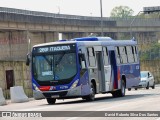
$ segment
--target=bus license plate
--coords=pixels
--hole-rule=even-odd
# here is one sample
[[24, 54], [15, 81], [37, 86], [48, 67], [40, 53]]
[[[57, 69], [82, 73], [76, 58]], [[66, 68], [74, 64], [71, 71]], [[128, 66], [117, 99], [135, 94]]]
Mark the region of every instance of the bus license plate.
[[59, 95], [52, 95], [51, 98], [59, 98]]

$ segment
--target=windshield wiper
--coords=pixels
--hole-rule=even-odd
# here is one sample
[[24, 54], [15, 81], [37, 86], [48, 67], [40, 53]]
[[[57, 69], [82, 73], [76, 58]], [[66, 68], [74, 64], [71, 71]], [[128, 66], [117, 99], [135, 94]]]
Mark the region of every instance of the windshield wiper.
[[59, 57], [58, 61], [55, 62], [55, 65], [58, 65], [61, 61], [65, 54], [65, 53], [64, 51], [60, 57]]
[[51, 61], [45, 56], [43, 56], [45, 60], [46, 60], [49, 65], [52, 65], [52, 59]]

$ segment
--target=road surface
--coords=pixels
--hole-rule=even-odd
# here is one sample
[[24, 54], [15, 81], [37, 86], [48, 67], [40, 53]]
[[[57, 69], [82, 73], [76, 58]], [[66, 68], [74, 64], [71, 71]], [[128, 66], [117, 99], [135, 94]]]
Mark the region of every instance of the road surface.
[[[99, 120], [126, 120], [130, 119], [137, 120], [160, 120], [160, 115], [158, 118], [156, 112], [160, 113], [160, 85], [156, 85], [155, 89], [151, 89], [147, 90], [143, 88], [144, 89], [132, 90], [130, 91], [126, 90], [126, 96], [124, 97], [114, 98], [109, 94], [102, 94], [96, 95], [96, 97], [95, 101], [91, 102], [85, 102], [87, 101], [80, 99], [82, 98], [73, 99], [57, 100], [55, 105], [48, 105], [47, 101], [45, 99], [39, 100], [30, 99], [30, 101], [29, 102], [21, 103], [10, 103], [10, 101], [7, 101], [7, 105], [3, 106], [0, 106], [0, 111], [9, 111], [28, 112], [32, 112], [30, 111], [38, 112], [43, 113], [41, 118], [30, 116], [30, 118], [25, 117], [22, 119], [22, 117], [15, 117], [14, 119], [25, 120], [23, 119], [32, 120], [44, 120], [48, 119], [61, 120], [84, 120], [88, 119]], [[45, 114], [53, 116], [57, 116], [61, 115], [65, 117], [43, 117], [44, 115]], [[4, 120], [8, 119], [12, 119], [8, 117], [6, 118], [2, 117], [0, 120]], [[142, 117], [136, 116], [136, 114], [141, 114]], [[119, 115], [117, 116], [119, 117], [115, 117], [115, 114]], [[150, 116], [152, 117], [147, 117], [144, 115]], [[100, 117], [95, 117], [98, 115]], [[87, 117], [89, 116], [94, 116], [92, 117]], [[76, 112], [76, 111], [80, 111], [81, 112]], [[59, 112], [54, 112], [57, 111]], [[146, 111], [148, 112], [143, 112]], [[39, 115], [38, 113], [36, 114]], [[130, 116], [132, 115], [133, 117]]]

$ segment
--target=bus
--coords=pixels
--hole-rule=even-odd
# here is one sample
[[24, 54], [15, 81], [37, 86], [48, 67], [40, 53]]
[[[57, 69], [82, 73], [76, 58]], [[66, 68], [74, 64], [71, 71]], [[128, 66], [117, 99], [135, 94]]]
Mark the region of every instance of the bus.
[[44, 95], [49, 105], [50, 104], [55, 104], [56, 99], [60, 99], [75, 98], [80, 97], [85, 100], [89, 101], [93, 101], [95, 99], [95, 95], [101, 93], [111, 93], [113, 97], [121, 97], [125, 96], [126, 89], [130, 90], [132, 88], [137, 87], [140, 81], [140, 66], [138, 54], [137, 43], [134, 39], [128, 40], [114, 40], [109, 37], [84, 37], [82, 38], [76, 38], [69, 40], [64, 40], [53, 42], [40, 44], [33, 46], [30, 56], [27, 60], [27, 64], [31, 63], [31, 68], [32, 82], [33, 90], [40, 92]]

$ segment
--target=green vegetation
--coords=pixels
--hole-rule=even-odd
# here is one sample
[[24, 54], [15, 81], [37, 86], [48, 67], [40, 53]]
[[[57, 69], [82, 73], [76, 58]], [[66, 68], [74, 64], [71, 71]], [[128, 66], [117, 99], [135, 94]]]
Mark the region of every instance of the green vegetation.
[[155, 43], [151, 45], [150, 48], [149, 48], [145, 51], [141, 52], [143, 51], [140, 51], [140, 59], [143, 60], [160, 60], [160, 43]]
[[127, 6], [118, 6], [114, 8], [113, 8], [110, 15], [111, 17], [115, 17], [122, 18], [129, 17], [133, 16], [134, 11], [130, 8]]

